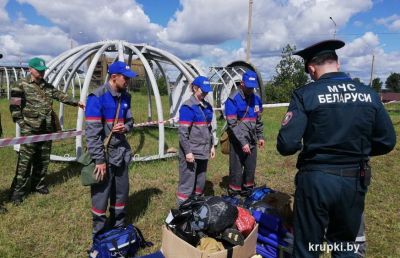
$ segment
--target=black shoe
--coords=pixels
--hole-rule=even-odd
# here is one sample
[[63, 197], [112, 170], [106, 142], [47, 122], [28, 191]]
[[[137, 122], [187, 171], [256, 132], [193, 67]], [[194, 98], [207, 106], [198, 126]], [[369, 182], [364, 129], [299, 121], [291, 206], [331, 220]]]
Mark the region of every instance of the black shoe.
[[246, 198], [250, 196], [253, 192], [254, 188], [254, 186], [246, 187], [247, 186], [242, 186], [242, 191], [240, 193], [241, 196]]
[[245, 197], [245, 198], [250, 196], [252, 193], [252, 189], [245, 189], [240, 192], [240, 196]]
[[44, 187], [37, 189], [33, 190], [36, 192], [40, 194], [45, 195], [49, 194], [49, 191], [47, 187], [48, 186], [44, 186]]
[[8, 212], [8, 210], [4, 207], [0, 206], [0, 214], [4, 214]]
[[230, 188], [228, 188], [227, 191], [228, 195], [232, 197], [236, 196], [241, 194], [241, 191], [239, 190], [234, 190]]
[[17, 206], [21, 204], [23, 201], [23, 196], [21, 194], [17, 193], [13, 193], [10, 198], [10, 200], [13, 204]]

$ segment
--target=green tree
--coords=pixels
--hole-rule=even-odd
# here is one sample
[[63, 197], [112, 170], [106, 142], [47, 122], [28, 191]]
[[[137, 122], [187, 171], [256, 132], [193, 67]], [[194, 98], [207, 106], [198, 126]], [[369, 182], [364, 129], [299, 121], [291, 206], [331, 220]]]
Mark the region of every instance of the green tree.
[[272, 81], [266, 84], [266, 95], [268, 103], [285, 102], [289, 102], [294, 89], [302, 86], [306, 84], [309, 80], [307, 75], [304, 70], [304, 62], [298, 59], [293, 56], [293, 51], [295, 51], [295, 46], [288, 45], [282, 49], [281, 60], [275, 69], [277, 74], [273, 77]]
[[351, 79], [354, 79], [352, 80], [357, 82], [359, 83], [362, 83], [360, 79], [361, 78], [356, 77]]
[[393, 92], [400, 92], [400, 74], [398, 73], [391, 73], [389, 77], [387, 78], [385, 83], [386, 87], [387, 88], [391, 90]]
[[380, 93], [382, 88], [383, 82], [379, 79], [381, 78], [374, 78], [372, 82], [372, 87], [376, 92]]

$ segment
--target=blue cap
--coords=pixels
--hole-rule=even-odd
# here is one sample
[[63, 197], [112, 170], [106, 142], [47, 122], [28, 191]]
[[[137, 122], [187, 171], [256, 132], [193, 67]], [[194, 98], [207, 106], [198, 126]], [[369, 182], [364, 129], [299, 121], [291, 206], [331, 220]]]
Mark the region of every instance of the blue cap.
[[257, 74], [253, 71], [251, 70], [249, 70], [245, 72], [242, 77], [242, 80], [246, 88], [257, 88], [258, 86]]
[[203, 91], [201, 92], [207, 93], [212, 91], [212, 88], [210, 82], [208, 78], [204, 76], [197, 76], [192, 83], [192, 84], [197, 86]]
[[137, 74], [133, 71], [131, 70], [129, 65], [121, 61], [117, 61], [108, 66], [108, 72], [110, 75], [115, 74], [121, 74], [129, 78], [132, 78], [137, 76]]

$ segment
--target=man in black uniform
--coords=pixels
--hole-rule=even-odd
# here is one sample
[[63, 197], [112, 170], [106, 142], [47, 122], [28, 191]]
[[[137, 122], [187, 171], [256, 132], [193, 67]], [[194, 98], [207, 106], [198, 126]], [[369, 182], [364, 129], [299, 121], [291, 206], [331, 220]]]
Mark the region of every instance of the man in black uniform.
[[[345, 46], [344, 42], [337, 40], [330, 40], [320, 42], [295, 53], [304, 59], [305, 69], [314, 81], [294, 91], [288, 110], [283, 120], [277, 140], [277, 149], [283, 155], [291, 155], [301, 150], [297, 163], [298, 172], [296, 176], [294, 235], [294, 257], [318, 257], [323, 248], [334, 248], [331, 256], [340, 257], [356, 257], [355, 250], [357, 246], [348, 244], [356, 239], [364, 207], [364, 202], [371, 175], [371, 171], [368, 165], [369, 156], [374, 156], [386, 154], [394, 148], [396, 141], [395, 132], [391, 121], [378, 96], [373, 89], [351, 79], [345, 73], [339, 72], [339, 64], [335, 50]], [[323, 246], [324, 235], [329, 246]]]

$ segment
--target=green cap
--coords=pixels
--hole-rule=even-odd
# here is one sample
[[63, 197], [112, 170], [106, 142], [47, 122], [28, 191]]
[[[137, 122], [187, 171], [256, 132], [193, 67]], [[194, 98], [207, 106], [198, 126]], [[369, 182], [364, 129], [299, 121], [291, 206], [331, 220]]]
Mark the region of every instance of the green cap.
[[49, 68], [47, 66], [46, 68], [45, 61], [41, 58], [36, 57], [31, 59], [30, 60], [28, 66], [35, 69], [35, 70], [39, 71], [43, 71]]

